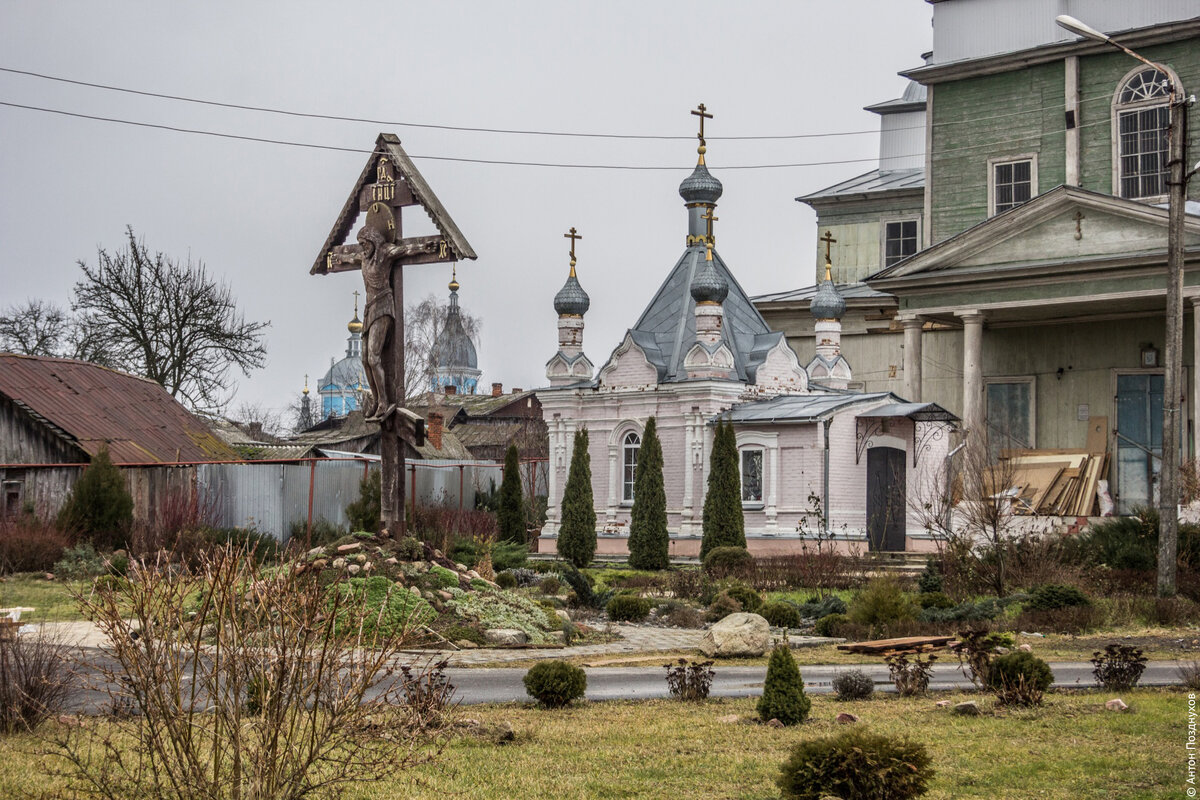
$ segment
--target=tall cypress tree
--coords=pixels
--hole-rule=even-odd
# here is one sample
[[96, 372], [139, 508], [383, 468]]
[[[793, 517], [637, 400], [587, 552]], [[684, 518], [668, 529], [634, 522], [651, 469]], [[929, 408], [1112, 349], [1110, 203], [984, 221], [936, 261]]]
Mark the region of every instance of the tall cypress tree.
[[584, 428], [575, 432], [572, 457], [561, 506], [561, 524], [557, 544], [558, 554], [581, 569], [590, 563], [595, 553], [597, 542], [596, 521], [591, 478], [588, 430]]
[[656, 431], [656, 419], [651, 416], [646, 426], [638, 455], [635, 474], [634, 495], [628, 544], [629, 552], [629, 565], [637, 569], [654, 570], [665, 569], [669, 563], [669, 536], [667, 526], [666, 503], [663, 475], [663, 461], [661, 444]]
[[499, 541], [526, 544], [525, 514], [523, 506], [521, 481], [519, 471], [519, 454], [515, 445], [510, 445], [507, 451], [500, 490], [499, 505], [497, 512], [498, 534]]
[[702, 560], [713, 548], [724, 546], [746, 547], [736, 440], [736, 435], [731, 423], [717, 422], [710, 458], [710, 469], [703, 510], [703, 532], [700, 556]]

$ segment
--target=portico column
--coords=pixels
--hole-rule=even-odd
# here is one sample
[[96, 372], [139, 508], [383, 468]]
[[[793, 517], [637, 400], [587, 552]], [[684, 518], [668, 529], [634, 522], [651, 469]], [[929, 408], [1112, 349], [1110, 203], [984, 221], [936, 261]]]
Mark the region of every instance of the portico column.
[[985, 434], [983, 426], [985, 414], [983, 388], [982, 363], [982, 335], [984, 315], [976, 310], [966, 310], [955, 313], [963, 322], [963, 419], [966, 429], [978, 438], [983, 438]]
[[917, 316], [901, 317], [901, 322], [904, 332], [903, 395], [906, 400], [912, 402], [922, 402], [922, 341], [923, 319]]
[[[1191, 302], [1193, 309], [1192, 323], [1193, 327], [1193, 361], [1192, 365], [1193, 385], [1192, 397], [1193, 419], [1200, 423], [1200, 295], [1193, 295], [1188, 298]], [[1181, 420], [1181, 425], [1187, 430], [1186, 420]], [[1200, 448], [1194, 449], [1184, 448], [1190, 452], [1197, 452]], [[1196, 436], [1196, 427], [1192, 426], [1193, 436]]]

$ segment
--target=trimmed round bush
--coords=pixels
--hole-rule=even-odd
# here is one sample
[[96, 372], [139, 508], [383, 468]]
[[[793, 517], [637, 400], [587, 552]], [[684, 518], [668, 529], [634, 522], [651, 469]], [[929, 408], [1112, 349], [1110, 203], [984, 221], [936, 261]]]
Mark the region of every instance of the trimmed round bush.
[[836, 672], [832, 680], [832, 687], [838, 700], [846, 701], [868, 699], [873, 695], [875, 685], [873, 679], [860, 669], [849, 670]]
[[705, 573], [721, 577], [733, 574], [737, 574], [752, 567], [754, 563], [754, 559], [745, 547], [723, 546], [714, 548], [703, 558], [703, 569]]
[[757, 612], [766, 619], [769, 624], [774, 627], [791, 628], [798, 628], [802, 622], [799, 611], [793, 605], [783, 602], [770, 602], [762, 605]]
[[721, 592], [713, 599], [705, 613], [705, 619], [710, 622], [719, 621], [730, 614], [742, 611], [742, 607], [740, 603], [731, 597], [725, 592]]
[[763, 693], [757, 705], [757, 711], [761, 720], [766, 722], [776, 718], [785, 725], [797, 724], [806, 719], [811, 708], [811, 700], [804, 691], [804, 683], [791, 651], [787, 646], [777, 646], [772, 652], [769, 662]]
[[552, 660], [538, 663], [528, 671], [523, 680], [527, 693], [546, 708], [559, 708], [565, 706], [575, 699], [584, 697], [586, 689], [586, 675], [583, 669], [574, 666], [564, 661]]
[[845, 614], [838, 614], [837, 613], [827, 615], [819, 619], [815, 625], [814, 631], [818, 636], [829, 637], [837, 637], [839, 634], [839, 628], [844, 625], [850, 622], [850, 618]]
[[545, 595], [557, 595], [561, 589], [561, 581], [556, 577], [550, 576], [543, 579], [539, 586], [540, 591]]
[[859, 725], [854, 725], [838, 735], [804, 741], [794, 747], [777, 781], [784, 798], [791, 800], [819, 800], [824, 797], [833, 796], [847, 800], [906, 800], [925, 794], [934, 771], [931, 767], [931, 759], [924, 745], [902, 738], [873, 734]]
[[494, 581], [499, 588], [507, 590], [515, 589], [518, 585], [518, 581], [516, 577], [512, 572], [505, 570], [495, 574]]
[[1092, 604], [1084, 593], [1075, 587], [1055, 584], [1047, 584], [1034, 588], [1030, 593], [1030, 599], [1024, 604], [1027, 609], [1039, 611], [1046, 611], [1072, 607], [1088, 606]]
[[956, 605], [951, 598], [941, 591], [933, 592], [923, 593], [918, 596], [918, 601], [922, 609], [947, 609], [952, 608]]
[[725, 589], [725, 592], [732, 598], [740, 603], [743, 611], [757, 613], [763, 602], [762, 596], [756, 591], [742, 584], [734, 584]]
[[638, 622], [644, 620], [650, 612], [651, 604], [648, 599], [633, 595], [617, 595], [612, 598], [605, 607], [606, 612], [611, 620], [618, 621]]
[[997, 693], [997, 697], [1003, 704], [1024, 705], [1039, 705], [1042, 693], [1051, 686], [1053, 679], [1052, 669], [1045, 661], [1027, 652], [1019, 651], [994, 658], [990, 663], [987, 675], [988, 687]]
[[913, 604], [898, 581], [890, 577], [875, 578], [868, 586], [854, 597], [849, 605], [848, 615], [853, 622], [863, 625], [885, 625], [904, 620], [914, 620], [917, 614]]

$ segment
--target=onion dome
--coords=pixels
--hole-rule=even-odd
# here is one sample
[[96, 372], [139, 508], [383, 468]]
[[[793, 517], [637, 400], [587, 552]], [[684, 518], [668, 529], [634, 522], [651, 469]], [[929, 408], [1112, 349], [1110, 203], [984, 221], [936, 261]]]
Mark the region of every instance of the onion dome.
[[452, 279], [448, 285], [448, 289], [452, 292], [457, 292], [460, 287], [460, 285], [456, 277], [456, 266], [452, 268]]
[[718, 273], [712, 260], [706, 260], [705, 266], [693, 280], [690, 287], [691, 297], [699, 304], [719, 304], [723, 302], [729, 293], [729, 283]]
[[590, 309], [590, 298], [578, 281], [575, 270], [574, 263], [572, 262], [569, 277], [554, 299], [554, 309], [559, 316], [582, 316]]
[[363, 324], [359, 318], [358, 313], [358, 293], [356, 290], [355, 295], [355, 301], [354, 316], [347, 326], [349, 332], [353, 334], [361, 334], [363, 330]]
[[830, 263], [826, 263], [826, 278], [820, 285], [810, 305], [810, 312], [815, 319], [822, 320], [839, 320], [843, 317], [846, 307], [845, 300], [836, 288], [832, 280]]
[[703, 152], [701, 158], [692, 174], [681, 183], [678, 190], [681, 197], [688, 203], [696, 203], [715, 204], [723, 192], [723, 187], [720, 181], [708, 171], [703, 159]]

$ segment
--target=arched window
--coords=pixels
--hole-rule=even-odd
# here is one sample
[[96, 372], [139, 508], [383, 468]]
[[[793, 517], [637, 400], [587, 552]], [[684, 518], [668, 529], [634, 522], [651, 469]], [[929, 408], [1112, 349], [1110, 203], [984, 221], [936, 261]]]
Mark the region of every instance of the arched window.
[[632, 502], [634, 498], [634, 485], [638, 452], [640, 448], [641, 440], [637, 433], [631, 431], [623, 438], [623, 448], [622, 463], [623, 467], [622, 502]]
[[1141, 68], [1130, 74], [1119, 88], [1114, 101], [1115, 163], [1115, 182], [1118, 196], [1133, 199], [1166, 195], [1168, 172], [1169, 85], [1173, 78], [1154, 68]]

